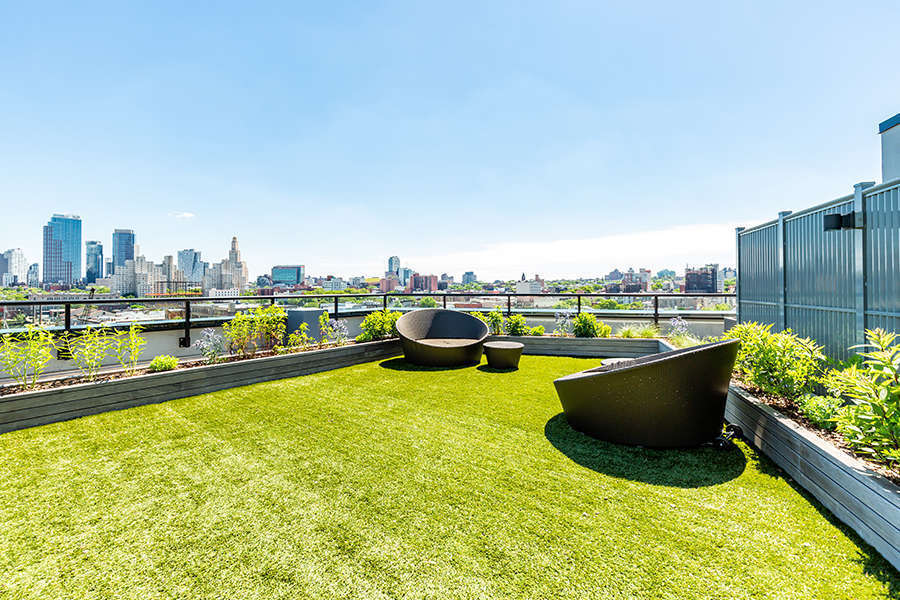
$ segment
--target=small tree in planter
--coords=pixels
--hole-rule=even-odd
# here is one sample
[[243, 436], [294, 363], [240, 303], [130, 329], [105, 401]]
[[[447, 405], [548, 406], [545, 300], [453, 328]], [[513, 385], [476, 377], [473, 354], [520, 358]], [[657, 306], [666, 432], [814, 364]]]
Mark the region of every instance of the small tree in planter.
[[597, 321], [595, 315], [583, 312], [576, 315], [573, 321], [573, 332], [576, 337], [609, 337], [612, 328], [601, 321]]
[[33, 388], [37, 383], [52, 358], [57, 345], [51, 333], [41, 327], [28, 324], [25, 333], [0, 336], [0, 362], [10, 378], [26, 389]]

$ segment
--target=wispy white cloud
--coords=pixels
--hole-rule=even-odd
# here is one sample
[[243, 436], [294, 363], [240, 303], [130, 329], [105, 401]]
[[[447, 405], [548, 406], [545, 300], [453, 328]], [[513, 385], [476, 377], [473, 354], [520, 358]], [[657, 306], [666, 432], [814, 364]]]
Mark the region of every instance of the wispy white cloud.
[[194, 218], [195, 214], [191, 212], [178, 211], [176, 212], [169, 212], [169, 216], [174, 218], [178, 220], [186, 220]]
[[699, 224], [644, 231], [617, 233], [593, 238], [565, 240], [545, 240], [487, 243], [476, 249], [436, 255], [402, 257], [405, 264], [423, 273], [435, 273], [471, 270], [482, 280], [505, 279], [516, 277], [523, 272], [530, 276], [536, 273], [549, 278], [593, 276], [605, 274], [614, 268], [641, 267], [657, 270], [664, 268], [683, 269], [686, 264], [694, 265], [712, 262], [730, 266], [734, 264], [735, 242], [735, 223]]

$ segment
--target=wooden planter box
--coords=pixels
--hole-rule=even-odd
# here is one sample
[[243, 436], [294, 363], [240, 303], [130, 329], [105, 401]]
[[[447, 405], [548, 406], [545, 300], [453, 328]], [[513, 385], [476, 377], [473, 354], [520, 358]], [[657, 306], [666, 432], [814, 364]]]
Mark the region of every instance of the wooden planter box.
[[394, 339], [269, 357], [252, 359], [137, 376], [104, 382], [79, 384], [71, 386], [16, 394], [0, 397], [0, 433], [108, 411], [161, 402], [261, 382], [287, 378], [324, 371], [395, 356], [402, 352], [399, 340]]
[[729, 390], [725, 416], [727, 421], [741, 427], [748, 441], [770, 458], [823, 505], [877, 550], [895, 567], [900, 569], [900, 487], [872, 470], [864, 463], [848, 455], [820, 437], [744, 391], [733, 386]]
[[634, 358], [671, 350], [671, 346], [663, 340], [652, 338], [588, 338], [541, 336], [519, 336], [491, 335], [487, 341], [504, 341], [519, 342], [524, 345], [523, 354], [558, 356], [585, 357], [615, 357]]

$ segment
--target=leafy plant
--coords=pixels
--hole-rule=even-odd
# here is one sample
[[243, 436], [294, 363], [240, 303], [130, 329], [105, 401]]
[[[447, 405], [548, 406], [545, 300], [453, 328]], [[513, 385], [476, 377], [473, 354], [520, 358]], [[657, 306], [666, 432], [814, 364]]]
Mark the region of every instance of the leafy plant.
[[402, 313], [395, 311], [382, 310], [370, 313], [364, 318], [361, 324], [362, 333], [355, 339], [360, 342], [364, 342], [391, 338], [397, 336], [396, 323]]
[[485, 315], [485, 320], [490, 330], [491, 334], [498, 335], [502, 334], [504, 331], [504, 319], [503, 314], [499, 307], [496, 307]]
[[262, 343], [263, 347], [269, 349], [281, 344], [285, 335], [287, 314], [282, 306], [274, 304], [265, 308], [258, 307], [253, 311], [256, 332]]
[[287, 348], [280, 348], [276, 347], [276, 352], [283, 353], [298, 348], [305, 351], [315, 341], [308, 333], [309, 327], [308, 323], [304, 322], [300, 324], [297, 330], [288, 335]]
[[156, 372], [169, 371], [175, 369], [178, 364], [178, 360], [176, 357], [169, 355], [159, 355], [152, 360], [148, 368], [149, 372]]
[[553, 335], [561, 337], [566, 337], [572, 334], [572, 315], [570, 311], [560, 311], [555, 313], [555, 327], [553, 331]]
[[578, 313], [573, 320], [573, 332], [576, 337], [608, 337], [611, 332], [611, 327], [596, 319], [595, 315], [588, 313]]
[[545, 333], [545, 327], [542, 325], [529, 328], [526, 335], [533, 336], [543, 336]]
[[808, 420], [817, 426], [827, 430], [834, 430], [836, 426], [835, 417], [844, 404], [843, 400], [839, 397], [829, 395], [825, 396], [812, 394], [804, 394], [797, 399], [796, 403], [799, 410]]
[[518, 314], [512, 314], [506, 319], [505, 328], [507, 335], [514, 336], [523, 336], [527, 334], [529, 328], [527, 327], [525, 316]]
[[112, 349], [117, 360], [127, 375], [134, 375], [137, 369], [137, 364], [146, 341], [140, 334], [142, 328], [136, 323], [132, 323], [127, 331], [121, 331], [116, 334]]
[[722, 339], [739, 339], [741, 342], [735, 366], [738, 371], [743, 374], [747, 382], [768, 394], [782, 397], [790, 400], [808, 391], [821, 367], [824, 356], [819, 345], [809, 338], [800, 338], [789, 330], [776, 333], [770, 332], [772, 325], [763, 325], [753, 322], [737, 324], [726, 332]]
[[66, 338], [68, 349], [76, 365], [89, 381], [94, 380], [104, 360], [117, 343], [116, 335], [107, 327], [87, 327], [79, 335]]
[[324, 311], [319, 317], [320, 333], [319, 347], [322, 348], [331, 343], [335, 335], [335, 333], [331, 325], [334, 321], [329, 319], [329, 315], [328, 311]]
[[221, 360], [221, 356], [225, 353], [225, 339], [212, 328], [208, 328], [203, 330], [199, 339], [192, 345], [199, 350], [206, 360], [208, 364], [216, 364]]
[[41, 327], [29, 324], [24, 332], [13, 335], [0, 336], [0, 363], [10, 378], [26, 389], [34, 387], [45, 370], [48, 363], [53, 357], [53, 353], [56, 348], [56, 343], [51, 333]]
[[845, 369], [829, 371], [825, 379], [826, 386], [850, 400], [851, 404], [841, 408], [835, 416], [836, 429], [856, 452], [869, 456], [894, 468], [900, 467], [900, 345], [897, 334], [878, 329], [866, 331], [868, 343], [857, 348], [867, 347], [873, 350], [859, 353], [863, 360], [862, 365], [852, 365]]
[[254, 314], [250, 311], [243, 311], [235, 314], [229, 322], [223, 324], [223, 331], [231, 352], [240, 354], [242, 356], [251, 356], [255, 354], [257, 347], [257, 337], [258, 331]]

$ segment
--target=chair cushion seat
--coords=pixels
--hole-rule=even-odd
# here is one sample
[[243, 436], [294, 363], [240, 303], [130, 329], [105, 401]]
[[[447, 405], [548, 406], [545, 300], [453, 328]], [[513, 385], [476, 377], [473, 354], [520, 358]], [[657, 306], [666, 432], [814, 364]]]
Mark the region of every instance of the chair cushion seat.
[[480, 342], [476, 339], [462, 338], [424, 338], [415, 340], [414, 341], [420, 344], [437, 347], [463, 347]]

